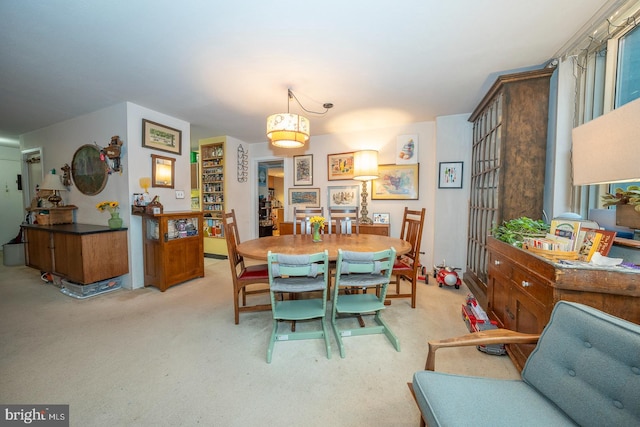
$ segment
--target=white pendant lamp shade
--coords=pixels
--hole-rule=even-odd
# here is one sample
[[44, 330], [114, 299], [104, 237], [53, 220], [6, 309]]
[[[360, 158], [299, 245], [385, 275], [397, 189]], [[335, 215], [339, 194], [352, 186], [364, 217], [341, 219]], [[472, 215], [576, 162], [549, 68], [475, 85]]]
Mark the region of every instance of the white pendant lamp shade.
[[298, 148], [303, 146], [309, 140], [310, 134], [310, 122], [306, 117], [290, 113], [279, 113], [271, 115], [267, 119], [267, 136], [270, 142], [276, 147], [289, 148]]

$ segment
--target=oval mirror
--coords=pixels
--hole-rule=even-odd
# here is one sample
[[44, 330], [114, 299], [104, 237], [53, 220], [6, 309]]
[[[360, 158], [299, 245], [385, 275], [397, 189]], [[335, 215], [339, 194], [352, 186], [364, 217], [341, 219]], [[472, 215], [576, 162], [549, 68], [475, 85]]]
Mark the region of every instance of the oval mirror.
[[105, 161], [101, 159], [100, 151], [98, 147], [94, 145], [88, 144], [80, 147], [75, 153], [72, 161], [71, 172], [73, 179], [75, 185], [80, 192], [86, 195], [95, 195], [100, 193], [106, 185], [108, 177], [108, 169]]

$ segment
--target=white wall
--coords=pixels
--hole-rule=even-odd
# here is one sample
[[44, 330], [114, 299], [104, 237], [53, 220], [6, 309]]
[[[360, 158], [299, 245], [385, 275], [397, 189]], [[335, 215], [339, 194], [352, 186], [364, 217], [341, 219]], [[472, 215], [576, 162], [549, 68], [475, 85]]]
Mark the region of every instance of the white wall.
[[21, 173], [21, 152], [19, 147], [12, 147], [0, 146], [0, 245], [5, 244], [17, 236], [20, 231], [20, 226], [26, 214], [23, 207], [22, 196], [22, 191], [17, 190], [17, 175]]
[[[438, 117], [436, 121], [437, 129], [437, 163], [463, 161], [463, 184], [462, 189], [437, 189], [434, 208], [435, 220], [433, 255], [435, 263], [440, 264], [445, 259], [448, 266], [459, 267], [464, 271], [466, 264], [467, 237], [468, 227], [468, 209], [470, 190], [471, 165], [472, 149], [471, 151], [473, 123], [468, 122], [469, 114]], [[432, 267], [428, 264], [428, 270]]]
[[[369, 200], [368, 205], [369, 218], [375, 212], [390, 212], [390, 234], [399, 237], [404, 206], [414, 209], [426, 208], [426, 216], [421, 248], [423, 265], [433, 266], [433, 253], [435, 220], [434, 211], [437, 184], [436, 141], [436, 124], [432, 122], [421, 122], [411, 124], [374, 130], [317, 136], [312, 137], [306, 149], [296, 150], [274, 149], [266, 143], [249, 145], [250, 166], [248, 182], [251, 188], [251, 198], [237, 197], [229, 198], [228, 208], [235, 207], [236, 211], [243, 210], [249, 211], [249, 215], [238, 221], [240, 225], [241, 240], [257, 237], [257, 192], [256, 188], [257, 164], [261, 161], [283, 158], [285, 171], [285, 221], [291, 221], [292, 211], [287, 201], [288, 188], [293, 187], [293, 155], [313, 154], [313, 184], [310, 188], [320, 188], [321, 206], [327, 206], [327, 186], [354, 185], [361, 186], [361, 182], [352, 180], [328, 181], [327, 166], [327, 155], [364, 149], [374, 149], [379, 151], [379, 164], [395, 164], [397, 136], [418, 134], [419, 184], [419, 200], [370, 200], [371, 188], [368, 183]], [[459, 246], [463, 251], [466, 246], [465, 239]]]

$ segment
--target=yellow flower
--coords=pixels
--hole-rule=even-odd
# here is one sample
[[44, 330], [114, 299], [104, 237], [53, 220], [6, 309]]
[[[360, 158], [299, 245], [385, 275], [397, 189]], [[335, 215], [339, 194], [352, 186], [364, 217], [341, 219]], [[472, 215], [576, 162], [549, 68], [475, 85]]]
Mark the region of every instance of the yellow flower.
[[106, 210], [112, 213], [117, 211], [119, 208], [119, 203], [116, 201], [104, 201], [97, 204], [96, 207], [99, 211], [104, 211]]
[[309, 219], [311, 224], [319, 224], [320, 228], [324, 227], [325, 221], [326, 221], [324, 217], [320, 216], [314, 216]]

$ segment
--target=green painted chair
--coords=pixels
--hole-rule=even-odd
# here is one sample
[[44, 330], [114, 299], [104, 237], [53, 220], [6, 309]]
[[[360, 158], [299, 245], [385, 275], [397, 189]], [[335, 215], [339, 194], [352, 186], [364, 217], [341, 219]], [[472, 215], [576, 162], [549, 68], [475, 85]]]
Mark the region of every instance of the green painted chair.
[[[375, 334], [385, 334], [396, 350], [400, 352], [400, 342], [380, 315], [385, 307], [384, 303], [396, 255], [396, 251], [393, 247], [387, 250], [376, 252], [355, 252], [339, 250], [336, 268], [335, 284], [333, 292], [333, 304], [331, 322], [338, 344], [341, 357], [345, 357], [343, 338], [351, 336]], [[338, 325], [340, 317], [351, 316], [363, 316], [372, 315], [375, 322], [375, 326], [368, 326], [342, 329]], [[379, 294], [374, 293], [367, 293], [367, 288], [380, 289]]]
[[[328, 251], [318, 253], [302, 255], [291, 255], [268, 253], [268, 264], [273, 325], [271, 336], [267, 352], [267, 362], [271, 363], [273, 349], [276, 341], [300, 340], [309, 339], [324, 339], [328, 359], [332, 358], [328, 332], [325, 320], [326, 315], [327, 295], [329, 272], [329, 264]], [[279, 325], [286, 321], [301, 321], [317, 319], [321, 322], [322, 330], [308, 331], [290, 331], [282, 333], [278, 333]], [[279, 295], [284, 293], [289, 294], [291, 299], [280, 300]]]

